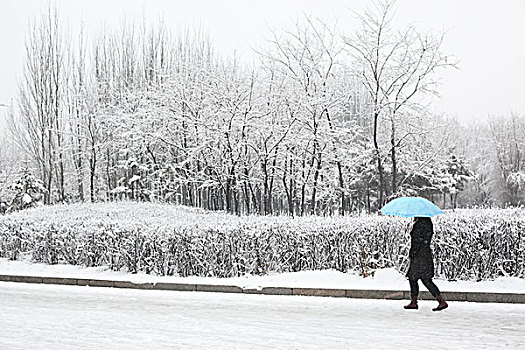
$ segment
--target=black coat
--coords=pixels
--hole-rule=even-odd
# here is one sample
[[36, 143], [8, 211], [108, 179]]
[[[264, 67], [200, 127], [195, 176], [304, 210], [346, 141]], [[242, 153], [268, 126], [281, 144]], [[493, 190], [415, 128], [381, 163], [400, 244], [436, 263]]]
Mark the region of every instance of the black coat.
[[430, 246], [433, 233], [433, 225], [430, 218], [419, 217], [415, 219], [414, 224], [410, 233], [411, 237], [411, 246], [409, 254], [410, 262], [410, 266], [406, 276], [410, 279], [429, 279], [434, 277], [434, 266], [432, 252]]

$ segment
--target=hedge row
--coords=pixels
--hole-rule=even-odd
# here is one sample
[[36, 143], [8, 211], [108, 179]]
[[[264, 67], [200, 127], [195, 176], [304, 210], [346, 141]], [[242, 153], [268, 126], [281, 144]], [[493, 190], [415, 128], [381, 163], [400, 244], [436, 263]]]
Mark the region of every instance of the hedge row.
[[[409, 238], [406, 232], [410, 219], [370, 216], [343, 218], [330, 218], [236, 217], [224, 214], [208, 213], [181, 208], [161, 208], [164, 215], [149, 215], [140, 212], [145, 205], [123, 203], [128, 209], [115, 215], [114, 206], [99, 204], [94, 213], [91, 206], [45, 208], [0, 217], [0, 256], [16, 260], [22, 254], [31, 254], [33, 261], [54, 264], [62, 263], [85, 266], [108, 266], [112, 269], [163, 275], [228, 277], [250, 274], [330, 269], [342, 271], [358, 270], [365, 276], [378, 268], [395, 267], [403, 273], [408, 267]], [[525, 216], [522, 210], [464, 210], [444, 215], [436, 219], [433, 246], [437, 275], [449, 279], [490, 279], [500, 276], [525, 277]]]

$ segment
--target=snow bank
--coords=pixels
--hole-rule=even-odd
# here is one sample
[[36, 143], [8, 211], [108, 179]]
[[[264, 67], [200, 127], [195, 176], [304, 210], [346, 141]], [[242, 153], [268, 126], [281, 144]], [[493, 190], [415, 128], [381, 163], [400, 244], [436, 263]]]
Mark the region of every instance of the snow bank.
[[[409, 286], [405, 277], [393, 268], [380, 269], [375, 272], [374, 276], [364, 278], [355, 272], [345, 273], [333, 270], [313, 271], [305, 271], [286, 273], [272, 273], [262, 276], [256, 275], [228, 278], [196, 277], [155, 276], [142, 273], [130, 274], [124, 271], [112, 271], [106, 266], [86, 268], [69, 265], [52, 265], [22, 261], [10, 261], [4, 258], [0, 258], [0, 274], [11, 275], [80, 278], [118, 280], [123, 280], [137, 282], [163, 282], [197, 284], [232, 285], [245, 288], [280, 287], [313, 288], [349, 289], [394, 290], [408, 290]], [[525, 293], [525, 279], [506, 277], [501, 277], [491, 281], [462, 281], [452, 282], [436, 278], [436, 283], [442, 291], [513, 293]], [[424, 286], [420, 285], [421, 290], [425, 290]]]

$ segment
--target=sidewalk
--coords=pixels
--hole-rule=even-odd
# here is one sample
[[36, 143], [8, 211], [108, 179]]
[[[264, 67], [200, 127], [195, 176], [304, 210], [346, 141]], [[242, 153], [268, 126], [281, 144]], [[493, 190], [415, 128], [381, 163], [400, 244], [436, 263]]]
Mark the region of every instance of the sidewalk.
[[[364, 279], [356, 274], [339, 272], [332, 270], [274, 274], [263, 276], [248, 276], [229, 278], [158, 276], [111, 271], [104, 267], [83, 268], [78, 266], [37, 264], [26, 261], [10, 261], [0, 258], [0, 281], [13, 282], [123, 288], [177, 291], [235, 293], [274, 295], [316, 296], [370, 299], [384, 299], [401, 300], [410, 298], [408, 284], [404, 276], [393, 269], [377, 270], [375, 276]], [[436, 283], [448, 301], [458, 301], [502, 303], [516, 303], [525, 304], [525, 280], [516, 278], [502, 278], [494, 281], [473, 282], [469, 281], [451, 282], [437, 279]], [[419, 297], [424, 300], [434, 299], [429, 292], [422, 290]]]

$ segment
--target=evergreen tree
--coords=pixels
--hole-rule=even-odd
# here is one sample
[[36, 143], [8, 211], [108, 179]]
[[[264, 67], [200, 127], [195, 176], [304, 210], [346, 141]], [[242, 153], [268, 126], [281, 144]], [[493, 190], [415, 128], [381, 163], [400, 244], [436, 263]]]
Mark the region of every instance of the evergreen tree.
[[14, 196], [7, 209], [9, 211], [13, 211], [25, 209], [33, 207], [40, 203], [46, 190], [42, 181], [35, 178], [31, 173], [27, 164], [24, 164], [19, 177], [11, 184], [10, 189], [14, 192]]

